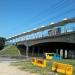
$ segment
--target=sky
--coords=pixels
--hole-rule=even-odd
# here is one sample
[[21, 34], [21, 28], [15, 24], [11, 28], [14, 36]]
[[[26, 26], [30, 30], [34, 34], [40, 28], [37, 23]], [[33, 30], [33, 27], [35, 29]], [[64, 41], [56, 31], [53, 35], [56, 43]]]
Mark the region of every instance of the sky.
[[[75, 17], [75, 0], [0, 0], [0, 37], [5, 37], [7, 38], [12, 36], [15, 35], [19, 34], [23, 32], [29, 31], [35, 28], [37, 28], [41, 26], [45, 26], [52, 22], [57, 22], [63, 20], [63, 18], [70, 18]], [[74, 25], [75, 24], [71, 25], [74, 26]]]

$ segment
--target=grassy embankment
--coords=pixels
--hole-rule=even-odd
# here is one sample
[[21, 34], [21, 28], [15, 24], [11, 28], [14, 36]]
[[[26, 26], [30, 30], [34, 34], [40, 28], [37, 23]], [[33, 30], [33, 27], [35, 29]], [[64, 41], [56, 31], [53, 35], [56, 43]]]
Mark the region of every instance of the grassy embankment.
[[8, 46], [8, 47], [0, 51], [0, 56], [20, 56], [20, 52], [19, 51], [16, 47], [15, 45], [11, 45], [13, 46]]
[[[54, 74], [51, 70], [52, 63], [55, 61], [47, 61], [47, 67], [45, 68], [40, 68], [36, 66], [34, 66], [31, 62], [31, 60], [28, 61], [24, 60], [26, 61], [15, 62], [17, 63], [12, 63], [12, 65], [14, 65], [18, 67], [19, 69], [31, 72], [32, 73], [37, 73], [41, 75], [54, 75]], [[73, 75], [75, 75], [75, 60], [69, 59], [63, 59], [59, 61], [58, 62], [74, 65], [73, 66], [73, 68], [74, 72], [73, 70]], [[62, 75], [64, 74], [60, 74], [58, 75]]]

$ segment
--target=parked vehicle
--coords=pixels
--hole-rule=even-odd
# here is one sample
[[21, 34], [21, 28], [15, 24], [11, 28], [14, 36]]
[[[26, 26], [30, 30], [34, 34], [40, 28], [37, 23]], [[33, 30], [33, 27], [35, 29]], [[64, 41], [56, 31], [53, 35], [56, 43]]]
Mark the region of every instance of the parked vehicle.
[[50, 59], [57, 60], [61, 59], [61, 56], [55, 53], [45, 53], [44, 56], [45, 59]]

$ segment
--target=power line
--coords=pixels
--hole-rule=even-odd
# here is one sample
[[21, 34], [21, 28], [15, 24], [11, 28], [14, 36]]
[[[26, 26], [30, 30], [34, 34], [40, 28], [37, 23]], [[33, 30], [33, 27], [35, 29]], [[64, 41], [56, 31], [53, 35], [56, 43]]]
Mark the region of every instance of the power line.
[[47, 9], [42, 11], [38, 14], [37, 15], [32, 17], [31, 19], [36, 18], [41, 16], [39, 15], [42, 15], [49, 12], [48, 11], [52, 12], [49, 10], [53, 8], [55, 9], [59, 7], [59, 5], [60, 7], [63, 2], [65, 3], [66, 0], [61, 0], [56, 3], [52, 5], [48, 8]]
[[[56, 6], [54, 7], [56, 11], [56, 8], [57, 8], [62, 5], [61, 4], [65, 3], [66, 0], [62, 0], [54, 4], [53, 6]], [[30, 24], [29, 26], [31, 26]], [[52, 6], [51, 6], [52, 9]], [[47, 14], [47, 11], [46, 11]], [[56, 5], [56, 4], [58, 4]], [[50, 8], [49, 9], [50, 9]], [[53, 10], [54, 11], [54, 10]], [[52, 12], [52, 11], [51, 11]], [[54, 13], [55, 13], [55, 12]], [[43, 14], [43, 13], [42, 13]]]
[[45, 19], [42, 21], [38, 23], [32, 25], [37, 25], [50, 20], [51, 19], [59, 17], [63, 14], [67, 14], [69, 11], [69, 13], [73, 11], [74, 11], [75, 8], [74, 8], [72, 9], [71, 9], [63, 13], [61, 13], [54, 17], [50, 17], [52, 18], [48, 17], [49, 18]]
[[[74, 11], [75, 11], [75, 8], [71, 9], [63, 13], [61, 13], [54, 17], [48, 18], [49, 19], [42, 21], [44, 22], [48, 20], [53, 19], [59, 17], [64, 15], [62, 14], [68, 14]], [[42, 23], [42, 22], [41, 21], [41, 23]]]
[[[42, 15], [48, 13], [49, 10], [50, 12], [50, 13], [57, 9], [63, 7], [66, 2], [67, 4], [67, 0], [62, 0], [52, 5], [47, 9], [42, 11], [37, 15], [32, 17], [31, 19], [36, 18], [41, 16], [39, 15]], [[72, 5], [70, 1], [71, 1], [73, 0], [69, 0], [68, 3], [70, 2], [71, 6]], [[50, 9], [54, 8], [53, 9], [55, 10], [50, 11]], [[73, 3], [73, 2], [72, 1], [72, 3]], [[60, 10], [61, 9], [59, 9], [59, 10]]]

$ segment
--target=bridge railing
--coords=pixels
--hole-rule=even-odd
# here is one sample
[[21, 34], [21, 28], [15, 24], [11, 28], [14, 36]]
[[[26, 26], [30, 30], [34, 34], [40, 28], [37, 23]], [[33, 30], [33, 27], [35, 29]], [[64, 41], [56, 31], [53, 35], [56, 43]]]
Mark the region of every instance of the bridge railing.
[[[75, 23], [75, 18], [73, 18], [71, 19], [66, 20], [53, 24], [51, 24], [51, 25], [39, 28], [36, 29], [28, 32], [24, 33], [11, 37], [7, 39], [7, 41], [15, 43], [13, 42], [16, 42], [26, 40], [36, 39], [41, 38], [45, 38], [43, 37], [50, 36], [48, 37], [52, 36], [59, 35], [63, 33], [71, 32], [75, 31], [75, 26], [69, 29], [65, 29], [67, 28], [63, 25], [65, 24], [74, 22], [72, 23]], [[64, 27], [64, 29], [61, 28]], [[58, 27], [58, 28], [57, 29], [57, 27]], [[60, 28], [59, 29], [59, 27], [60, 27]], [[61, 29], [63, 30], [60, 30]]]
[[41, 39], [45, 37], [52, 37], [58, 35], [59, 35], [70, 32], [74, 32], [75, 31], [75, 27], [72, 27], [67, 29], [65, 30], [66, 29], [62, 30], [64, 31], [56, 32], [56, 29], [54, 32], [54, 30], [49, 33], [50, 30], [48, 30], [36, 33], [29, 35], [24, 36], [16, 39], [11, 40], [10, 42], [14, 43], [17, 42], [27, 40], [35, 40], [33, 39], [37, 40], [35, 39]]

